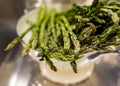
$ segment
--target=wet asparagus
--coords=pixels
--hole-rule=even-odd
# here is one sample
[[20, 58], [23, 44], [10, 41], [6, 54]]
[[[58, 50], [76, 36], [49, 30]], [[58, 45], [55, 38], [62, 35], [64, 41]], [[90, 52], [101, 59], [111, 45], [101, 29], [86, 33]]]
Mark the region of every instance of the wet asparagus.
[[52, 70], [57, 71], [57, 69], [51, 59], [53, 58], [58, 60], [65, 61], [69, 61], [72, 68], [75, 73], [77, 73], [77, 67], [76, 60], [82, 58], [82, 53], [83, 53], [96, 50], [113, 51], [113, 49], [111, 49], [111, 46], [118, 46], [120, 45], [120, 41], [117, 40], [120, 39], [120, 2], [110, 2], [107, 0], [94, 0], [94, 2], [89, 6], [80, 6], [74, 3], [70, 9], [64, 11], [58, 12], [53, 8], [48, 11], [46, 6], [45, 4], [41, 5], [38, 9], [36, 20], [34, 24], [30, 24], [30, 27], [23, 33], [9, 44], [5, 50], [9, 50], [14, 47], [17, 43], [21, 41], [24, 36], [30, 31], [32, 32], [32, 35], [29, 41], [26, 45], [23, 51], [22, 56], [25, 57], [29, 52], [30, 48], [34, 49], [38, 49], [40, 51], [39, 54], [42, 58], [41, 60], [45, 61], [46, 63]]

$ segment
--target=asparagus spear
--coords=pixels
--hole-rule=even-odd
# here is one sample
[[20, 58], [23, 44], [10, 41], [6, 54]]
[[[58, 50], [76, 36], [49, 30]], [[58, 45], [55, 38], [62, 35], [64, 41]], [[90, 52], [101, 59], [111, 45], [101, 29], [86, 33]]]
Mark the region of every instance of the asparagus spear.
[[64, 48], [65, 50], [69, 50], [70, 48], [70, 41], [68, 31], [67, 32], [64, 24], [65, 23], [60, 22], [62, 21], [57, 21], [60, 25], [62, 27], [60, 27], [62, 31], [64, 43]]
[[80, 49], [80, 44], [77, 38], [77, 37], [73, 32], [69, 24], [69, 23], [65, 17], [66, 16], [62, 16], [61, 18], [65, 24], [68, 31], [70, 35], [72, 41], [75, 47], [75, 54], [79, 54], [78, 53]]
[[13, 40], [6, 48], [5, 51], [7, 51], [13, 48], [17, 43], [21, 41], [24, 36], [31, 30], [32, 30], [35, 25], [33, 24], [31, 25], [30, 26], [30, 27], [18, 37]]
[[77, 65], [75, 61], [71, 61], [70, 63], [72, 68], [75, 73], [77, 73]]
[[92, 35], [95, 34], [96, 30], [96, 28], [94, 24], [92, 23], [87, 23], [89, 26], [90, 24], [90, 26], [83, 29], [80, 33], [78, 37], [79, 40], [82, 41], [86, 39], [87, 38], [92, 34]]
[[56, 10], [55, 9], [51, 9], [54, 11], [51, 13], [50, 23], [51, 31], [53, 36], [53, 40], [57, 41], [55, 40], [57, 40], [55, 30], [55, 20]]
[[[35, 32], [33, 31], [32, 30], [32, 35], [30, 39], [26, 45], [25, 46], [23, 50], [22, 55], [23, 58], [27, 56], [29, 52], [31, 47], [36, 46], [37, 42], [36, 41], [33, 45], [33, 41], [35, 37], [33, 36], [35, 36]], [[37, 29], [32, 29], [35, 30]]]
[[33, 40], [33, 38], [31, 38], [27, 44], [26, 44], [24, 49], [22, 53], [22, 56], [23, 58], [28, 55], [31, 45], [31, 43]]
[[[45, 54], [42, 56], [47, 65], [48, 64], [49, 68], [54, 71], [57, 71], [57, 68], [55, 67], [54, 63], [50, 60], [50, 58], [47, 56], [48, 55], [48, 51], [45, 50], [44, 52]], [[47, 55], [46, 55], [47, 54]]]
[[39, 26], [43, 20], [45, 16], [46, 10], [46, 4], [45, 3], [43, 4], [38, 8], [36, 20], [36, 25], [38, 25]]
[[33, 37], [34, 37], [32, 43], [32, 47], [31, 45], [32, 49], [35, 49], [38, 44], [38, 43], [39, 29], [40, 29], [39, 26], [44, 18], [45, 17], [46, 9], [46, 4], [42, 4], [38, 9], [37, 13], [36, 24], [35, 29], [34, 27], [33, 34], [34, 34]]
[[35, 26], [33, 32], [33, 40], [31, 42], [31, 48], [34, 49], [37, 47], [38, 43], [39, 30], [39, 27], [37, 26]]
[[108, 15], [110, 15], [113, 22], [113, 23], [118, 25], [120, 18], [119, 19], [118, 14], [109, 9], [102, 9], [100, 10], [104, 11], [108, 13]]
[[46, 50], [47, 50], [47, 47], [44, 43], [44, 37], [45, 35], [44, 34], [46, 26], [47, 23], [50, 17], [50, 15], [53, 11], [53, 9], [51, 9], [47, 14], [45, 18], [41, 24], [39, 36], [39, 41], [40, 47]]
[[49, 25], [47, 26], [50, 28], [47, 28], [48, 30], [47, 29], [48, 33], [49, 39], [48, 37], [49, 43], [49, 47], [51, 47], [51, 49], [54, 49], [58, 47], [58, 42], [57, 44], [58, 40], [57, 42], [56, 30], [55, 32], [56, 28], [55, 27], [55, 22], [56, 10], [53, 8], [52, 10], [54, 11], [51, 13]]

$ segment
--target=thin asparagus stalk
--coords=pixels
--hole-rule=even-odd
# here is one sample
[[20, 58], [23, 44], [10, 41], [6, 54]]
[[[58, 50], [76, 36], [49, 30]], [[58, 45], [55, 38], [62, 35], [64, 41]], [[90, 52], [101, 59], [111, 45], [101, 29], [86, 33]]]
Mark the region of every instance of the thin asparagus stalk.
[[52, 58], [53, 58], [64, 61], [74, 61], [78, 59], [83, 57], [82, 53], [81, 55], [80, 53], [76, 58], [75, 55], [65, 55], [61, 53], [57, 52], [49, 52], [49, 56]]
[[46, 15], [45, 19], [44, 20], [41, 24], [39, 37], [39, 43], [41, 47], [42, 48], [46, 50], [47, 50], [47, 47], [44, 43], [44, 38], [45, 34], [44, 34], [46, 26], [47, 23], [50, 17], [50, 15], [53, 11], [53, 9], [51, 9]]
[[46, 50], [43, 52], [46, 53], [42, 56], [44, 60], [46, 63], [47, 65], [48, 63], [49, 68], [54, 71], [57, 71], [57, 69], [54, 64], [50, 59], [48, 56], [49, 56], [48, 51]]
[[32, 43], [32, 49], [35, 49], [38, 44], [38, 43], [39, 29], [40, 29], [39, 26], [44, 18], [45, 17], [46, 9], [46, 4], [43, 4], [38, 8], [36, 21], [36, 25], [33, 31], [34, 36], [32, 37], [34, 37]]
[[[54, 51], [58, 48], [58, 46], [56, 42], [51, 35], [49, 38], [49, 48], [53, 50], [51, 51]], [[54, 49], [55, 49], [55, 50], [54, 50]]]
[[48, 63], [49, 68], [54, 71], [57, 71], [57, 69], [54, 64], [47, 55], [43, 55], [43, 58], [46, 63], [47, 65]]
[[119, 7], [120, 6], [120, 2], [119, 1], [117, 2], [112, 1], [110, 2], [109, 2], [105, 5], [110, 6], [115, 6]]
[[31, 42], [31, 48], [34, 49], [37, 47], [38, 43], [39, 30], [39, 27], [37, 26], [35, 26], [33, 32], [33, 40]]
[[64, 61], [68, 61], [66, 57], [62, 54], [57, 52], [51, 53], [53, 52], [49, 52], [49, 56], [52, 58], [53, 58]]
[[72, 28], [71, 28], [69, 23], [65, 17], [66, 16], [62, 16], [61, 18], [65, 24], [66, 27], [70, 35], [72, 41], [75, 47], [75, 54], [79, 54], [78, 53], [80, 49], [80, 44], [78, 40], [76, 35], [73, 33]]
[[86, 39], [92, 34], [92, 35], [95, 34], [96, 30], [96, 29], [95, 25], [91, 23], [86, 23], [90, 26], [85, 28], [84, 28], [80, 33], [78, 37], [79, 40], [82, 41]]
[[32, 30], [35, 25], [36, 24], [31, 24], [31, 26], [24, 32], [18, 37], [13, 40], [6, 48], [5, 51], [7, 51], [13, 48], [17, 43], [21, 41], [24, 36], [31, 30]]
[[72, 68], [75, 73], [77, 73], [77, 65], [75, 61], [71, 61], [70, 63]]
[[108, 35], [112, 33], [112, 30], [113, 32], [115, 28], [116, 30], [117, 26], [116, 24], [114, 25], [109, 27], [105, 29], [100, 37], [104, 39], [105, 39], [109, 36]]
[[59, 25], [58, 22], [55, 26], [56, 30], [56, 34], [57, 38], [61, 35], [61, 30]]
[[45, 16], [46, 10], [46, 4], [45, 3], [41, 5], [38, 9], [37, 13], [36, 24], [39, 26], [43, 20]]
[[93, 8], [94, 7], [98, 6], [99, 2], [99, 0], [94, 0], [92, 3], [91, 7]]
[[53, 13], [52, 11], [50, 21], [51, 31], [54, 39], [52, 39], [56, 41], [57, 40], [55, 30], [55, 19], [56, 11], [57, 10], [53, 9]]
[[107, 5], [109, 6], [104, 6], [105, 9], [113, 9], [120, 10], [120, 7], [115, 6], [111, 6]]
[[32, 35], [30, 39], [29, 40], [29, 41], [25, 46], [23, 50], [22, 55], [23, 58], [27, 56], [29, 52], [31, 47], [34, 48], [32, 47], [36, 46], [37, 42], [36, 42], [33, 44], [35, 37], [36, 33], [35, 35], [36, 31], [35, 33], [36, 27], [34, 27], [34, 29], [32, 31]]
[[69, 50], [70, 48], [70, 41], [68, 32], [65, 27], [64, 23], [60, 22], [62, 21], [57, 21], [60, 25], [62, 27], [60, 27], [62, 31], [64, 43], [64, 48], [65, 50]]
[[32, 40], [33, 41], [32, 37], [26, 45], [22, 53], [22, 56], [23, 58], [27, 56], [29, 52], [31, 45]]
[[119, 18], [117, 13], [114, 12], [110, 9], [100, 9], [103, 11], [108, 13], [108, 15], [112, 15], [111, 16], [113, 23], [118, 25], [120, 18]]
[[48, 29], [47, 32], [48, 30], [49, 39], [49, 43], [51, 48], [57, 48], [58, 47], [57, 42], [58, 42], [57, 39], [56, 33], [55, 29], [56, 31], [55, 25], [55, 21], [56, 11], [53, 7], [52, 12], [50, 17], [50, 21], [48, 27], [50, 27], [46, 29]]

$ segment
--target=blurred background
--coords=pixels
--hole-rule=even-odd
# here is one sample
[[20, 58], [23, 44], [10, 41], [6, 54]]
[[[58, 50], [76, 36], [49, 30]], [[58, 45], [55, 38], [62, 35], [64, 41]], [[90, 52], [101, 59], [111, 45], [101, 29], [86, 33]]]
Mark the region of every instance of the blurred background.
[[[20, 58], [21, 56], [21, 52], [23, 48], [21, 45], [22, 44], [19, 44], [14, 48], [10, 51], [4, 51], [4, 50], [8, 43], [16, 37], [17, 37], [16, 28], [16, 26], [17, 22], [22, 15], [30, 10], [36, 6], [40, 5], [39, 4], [35, 4], [37, 1], [35, 0], [0, 0], [0, 86], [49, 86], [62, 86], [64, 85], [55, 84], [41, 76], [40, 73], [39, 68], [37, 63], [30, 58], [30, 56], [28, 56], [24, 59]], [[103, 58], [98, 62], [100, 63], [96, 63], [96, 66], [94, 72], [91, 77], [87, 80], [73, 86], [88, 86], [86, 85], [93, 86], [120, 86], [120, 57], [119, 55], [114, 58]], [[65, 3], [67, 3], [69, 0], [60, 0]], [[50, 0], [45, 0], [49, 3], [51, 3]], [[41, 2], [41, 0], [37, 0], [40, 2]], [[52, 0], [55, 2], [57, 0]], [[57, 1], [61, 1], [59, 0]], [[76, 0], [78, 1], [80, 0]], [[71, 84], [70, 86], [72, 86]]]
[[[25, 0], [0, 0], [0, 86], [30, 86], [28, 82], [30, 81], [30, 78], [32, 75], [33, 70], [35, 68], [33, 63], [35, 62], [30, 59], [28, 61], [27, 58], [23, 60], [23, 59], [20, 58], [21, 54], [22, 47], [21, 44], [19, 44], [14, 48], [10, 51], [4, 51], [5, 47], [16, 37], [17, 37], [16, 28], [17, 21], [18, 21], [20, 17], [24, 14], [25, 6]], [[33, 69], [32, 66], [31, 68], [28, 66], [33, 65]], [[24, 64], [27, 63], [29, 64]], [[25, 76], [24, 78], [22, 77]]]

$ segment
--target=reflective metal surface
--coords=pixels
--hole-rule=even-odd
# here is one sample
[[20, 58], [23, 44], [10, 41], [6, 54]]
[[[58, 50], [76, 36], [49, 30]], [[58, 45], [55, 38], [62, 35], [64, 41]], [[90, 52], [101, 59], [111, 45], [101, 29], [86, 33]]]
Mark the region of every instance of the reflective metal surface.
[[[49, 86], [62, 86], [64, 85], [56, 84], [48, 80], [41, 75], [39, 69], [38, 64], [34, 61], [29, 56], [24, 59], [20, 58], [21, 51], [22, 49], [22, 47], [19, 43], [19, 45], [6, 55], [5, 60], [1, 65], [0, 70], [0, 86]], [[96, 62], [96, 66], [93, 73], [90, 77], [90, 78], [80, 83], [78, 83], [75, 85], [69, 85], [72, 86], [105, 86], [120, 86], [120, 56], [115, 56], [117, 57], [110, 56], [112, 57], [104, 57], [100, 58], [98, 62]]]
[[[21, 54], [22, 48], [21, 44], [19, 44], [13, 49], [11, 51], [5, 52], [4, 49], [9, 42], [14, 38], [17, 36], [15, 29], [16, 25], [16, 23], [21, 15], [23, 14], [23, 11], [24, 5], [22, 0], [1, 0], [0, 5], [0, 86], [62, 86], [64, 85], [57, 84], [52, 82], [48, 80], [40, 74], [40, 69], [39, 71], [38, 63], [36, 62], [29, 56], [24, 59], [21, 58]], [[80, 83], [78, 83], [74, 85], [69, 85], [72, 86], [120, 86], [120, 55], [114, 56], [110, 55], [112, 56], [108, 56], [100, 58], [96, 62], [95, 68], [93, 73], [90, 77], [90, 78]], [[7, 5], [8, 7], [5, 6]]]

